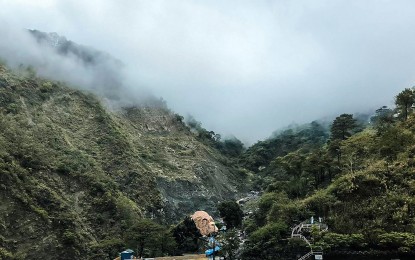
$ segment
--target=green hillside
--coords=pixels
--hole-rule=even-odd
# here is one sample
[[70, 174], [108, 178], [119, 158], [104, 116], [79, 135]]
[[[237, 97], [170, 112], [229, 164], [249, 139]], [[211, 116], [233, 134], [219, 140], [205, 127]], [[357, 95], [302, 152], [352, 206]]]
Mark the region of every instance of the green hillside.
[[[303, 135], [283, 133], [271, 140], [256, 144], [245, 156], [245, 164], [252, 164], [251, 158], [263, 158], [262, 154], [276, 155], [266, 164], [260, 162], [264, 167], [263, 172], [258, 173], [266, 192], [260, 198], [253, 216], [245, 221], [245, 228], [248, 235], [248, 241], [244, 249], [244, 259], [274, 259], [278, 255], [282, 259], [293, 259], [298, 252], [307, 252], [307, 246], [293, 239], [288, 239], [291, 234], [291, 227], [314, 216], [315, 219], [322, 218], [329, 227], [328, 232], [311, 232], [307, 236], [315, 248], [324, 249], [326, 259], [389, 259], [393, 258], [412, 259], [415, 255], [415, 127], [415, 117], [411, 107], [415, 96], [413, 90], [404, 90], [410, 93], [410, 104], [401, 105], [397, 96], [397, 117], [392, 110], [379, 109], [369, 125], [362, 129], [352, 115], [343, 114], [335, 119], [330, 129], [330, 138], [325, 142], [313, 142], [318, 135], [312, 135], [304, 142]], [[271, 149], [266, 146], [274, 140], [279, 140]], [[288, 150], [287, 144], [291, 145]]]
[[114, 252], [126, 245], [124, 234], [136, 220], [146, 217], [165, 224], [174, 223], [196, 210], [206, 210], [214, 212], [219, 201], [232, 198], [243, 188], [245, 176], [217, 149], [200, 141], [182, 121], [181, 117], [168, 110], [162, 101], [154, 100], [136, 107], [109, 109], [108, 101], [95, 95], [68, 87], [64, 84], [36, 77], [30, 68], [13, 72], [0, 64], [0, 259], [50, 259], [52, 255], [64, 259], [80, 258], [81, 254], [90, 259], [115, 257]]
[[[329, 227], [327, 232], [312, 231], [306, 235], [315, 248], [324, 249], [326, 259], [388, 259], [393, 258], [410, 259], [415, 256], [415, 117], [412, 106], [415, 99], [413, 90], [407, 89], [396, 96], [397, 109], [393, 111], [385, 107], [378, 109], [368, 124], [349, 114], [339, 115], [330, 125], [317, 121], [278, 132], [267, 140], [261, 141], [246, 150], [238, 139], [221, 140], [220, 136], [201, 127], [201, 123], [192, 119], [184, 124], [183, 117], [170, 111], [162, 100], [150, 99], [133, 107], [123, 107], [112, 100], [67, 86], [63, 83], [37, 77], [33, 69], [22, 67], [14, 72], [1, 64], [0, 74], [0, 259], [49, 259], [57, 256], [61, 259], [111, 259], [126, 247], [135, 246], [140, 238], [156, 236], [141, 252], [149, 257], [177, 251], [173, 241], [171, 225], [177, 223], [196, 210], [205, 210], [217, 216], [217, 206], [220, 202], [238, 199], [252, 186], [263, 195], [248, 202], [243, 226], [246, 236], [241, 253], [242, 259], [292, 259], [308, 250], [307, 245], [290, 237], [291, 227], [312, 217], [316, 219], [322, 218]], [[187, 246], [187, 239], [198, 239], [181, 237], [183, 246]], [[176, 234], [183, 223], [176, 226]]]

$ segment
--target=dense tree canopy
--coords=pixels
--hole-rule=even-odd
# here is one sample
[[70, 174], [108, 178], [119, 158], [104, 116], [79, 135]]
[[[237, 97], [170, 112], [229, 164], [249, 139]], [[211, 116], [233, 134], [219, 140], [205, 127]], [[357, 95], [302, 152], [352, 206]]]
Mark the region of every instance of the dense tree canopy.
[[198, 245], [199, 239], [201, 235], [195, 224], [191, 218], [192, 217], [186, 217], [185, 219], [178, 224], [173, 228], [173, 235], [177, 244], [179, 253], [188, 252], [196, 252], [198, 249]]
[[222, 245], [222, 253], [226, 258], [227, 259], [232, 260], [237, 259], [236, 257], [241, 243], [241, 239], [239, 237], [238, 232], [236, 229], [232, 229], [225, 232], [222, 236], [221, 234], [221, 239], [220, 241]]
[[138, 256], [143, 258], [145, 250], [151, 250], [155, 251], [160, 244], [159, 243], [161, 240], [161, 234], [164, 228], [151, 220], [147, 219], [141, 219], [136, 222], [128, 231], [127, 236], [129, 239], [130, 246], [137, 249]]
[[229, 229], [237, 227], [240, 227], [242, 223], [243, 213], [243, 212], [240, 207], [236, 202], [232, 201], [224, 201], [226, 202], [221, 202], [218, 206], [218, 210], [221, 217], [225, 223], [225, 224]]
[[[274, 157], [259, 175], [262, 179], [262, 185], [266, 187], [265, 192], [256, 204], [256, 210], [252, 216], [244, 221], [245, 232], [249, 235], [243, 251], [243, 259], [254, 259], [258, 256], [262, 259], [293, 259], [292, 254], [305, 254], [301, 241], [289, 240], [289, 228], [311, 217], [322, 217], [329, 227], [329, 231], [324, 233], [312, 232], [305, 234], [314, 246], [324, 249], [327, 258], [334, 259], [345, 252], [356, 251], [370, 252], [370, 260], [382, 256], [386, 259], [396, 258], [405, 259], [415, 259], [415, 240], [413, 235], [415, 224], [415, 201], [412, 197], [415, 193], [415, 158], [415, 117], [411, 112], [413, 91], [407, 88], [397, 96], [397, 106], [403, 121], [396, 120], [391, 109], [384, 107], [377, 110], [371, 125], [363, 129], [358, 127], [356, 121], [351, 114], [342, 114], [335, 119], [330, 130], [331, 138], [325, 143], [310, 148], [304, 140], [288, 152], [283, 145], [272, 146]], [[260, 158], [259, 154], [271, 154], [268, 148], [262, 145], [262, 150], [247, 150], [254, 153], [248, 158]]]

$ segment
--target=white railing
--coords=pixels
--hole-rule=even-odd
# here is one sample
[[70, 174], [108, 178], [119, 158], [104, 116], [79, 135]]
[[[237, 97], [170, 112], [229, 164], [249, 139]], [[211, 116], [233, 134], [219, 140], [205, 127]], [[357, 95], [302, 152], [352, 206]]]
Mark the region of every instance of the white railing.
[[299, 238], [306, 242], [309, 247], [310, 247], [312, 253], [312, 246], [311, 244], [306, 237], [300, 234], [295, 234], [291, 237], [294, 238]]
[[310, 248], [310, 252], [309, 252], [298, 259], [299, 260], [305, 260], [314, 255], [321, 255], [323, 254], [322, 250], [321, 252], [313, 252], [313, 248], [310, 242], [302, 233], [303, 230], [310, 231], [313, 227], [317, 227], [320, 232], [323, 232], [328, 230], [328, 226], [325, 224], [318, 222], [312, 224], [306, 222], [302, 222], [296, 226], [292, 229], [291, 238], [299, 238], [306, 242], [307, 244]]

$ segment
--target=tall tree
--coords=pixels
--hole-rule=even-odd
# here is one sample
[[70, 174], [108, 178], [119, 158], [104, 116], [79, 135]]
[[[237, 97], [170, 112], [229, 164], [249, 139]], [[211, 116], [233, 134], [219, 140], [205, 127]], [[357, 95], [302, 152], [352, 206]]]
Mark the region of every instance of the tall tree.
[[234, 201], [224, 201], [226, 202], [221, 202], [218, 206], [218, 210], [221, 217], [229, 229], [241, 226], [243, 217], [243, 212], [238, 204]]
[[390, 127], [391, 127], [394, 122], [394, 111], [386, 106], [381, 107], [375, 111], [375, 115], [370, 118], [370, 121], [377, 131], [378, 134], [380, 134]]
[[331, 139], [334, 140], [344, 140], [351, 136], [353, 132], [353, 130], [357, 127], [356, 120], [354, 119], [352, 114], [341, 114], [340, 116], [336, 117], [336, 118], [333, 122], [331, 128]]
[[198, 250], [198, 243], [199, 239], [202, 235], [200, 233], [191, 217], [187, 217], [177, 225], [173, 230], [173, 235], [176, 241], [178, 248], [178, 249], [181, 253], [186, 252], [194, 252]]
[[136, 222], [128, 231], [127, 235], [130, 245], [133, 245], [137, 247], [137, 252], [139, 257], [143, 257], [145, 249], [153, 249], [158, 247], [160, 243], [160, 235], [163, 231], [163, 227], [149, 219], [141, 219]]
[[222, 242], [223, 248], [223, 252], [226, 257], [226, 259], [232, 260], [236, 259], [237, 253], [241, 243], [238, 233], [236, 229], [229, 229], [223, 236]]
[[395, 103], [397, 107], [397, 108], [401, 113], [401, 114], [405, 121], [406, 119], [407, 121], [408, 114], [410, 113], [411, 109], [411, 107], [414, 103], [415, 98], [415, 94], [413, 90], [408, 88], [406, 88], [395, 97]]

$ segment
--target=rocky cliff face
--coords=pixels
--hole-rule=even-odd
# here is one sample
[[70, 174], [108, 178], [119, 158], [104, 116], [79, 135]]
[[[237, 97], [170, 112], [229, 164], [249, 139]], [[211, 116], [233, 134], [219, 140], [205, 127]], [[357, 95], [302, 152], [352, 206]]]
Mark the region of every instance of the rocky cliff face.
[[[218, 201], [231, 198], [239, 191], [243, 179], [224, 156], [213, 148], [198, 141], [177, 115], [168, 110], [162, 101], [152, 100], [140, 106], [111, 110], [105, 104], [112, 101], [101, 99], [91, 94], [69, 88], [62, 84], [35, 77], [33, 71], [23, 69], [17, 72], [11, 72], [1, 64], [0, 72], [0, 255], [11, 253], [23, 259], [39, 259], [48, 255], [59, 255], [59, 251], [65, 252], [72, 251], [71, 255], [97, 250], [104, 244], [115, 243], [134, 218], [152, 217], [164, 222], [171, 223], [197, 210], [213, 211]], [[63, 252], [60, 259], [66, 259]]]

